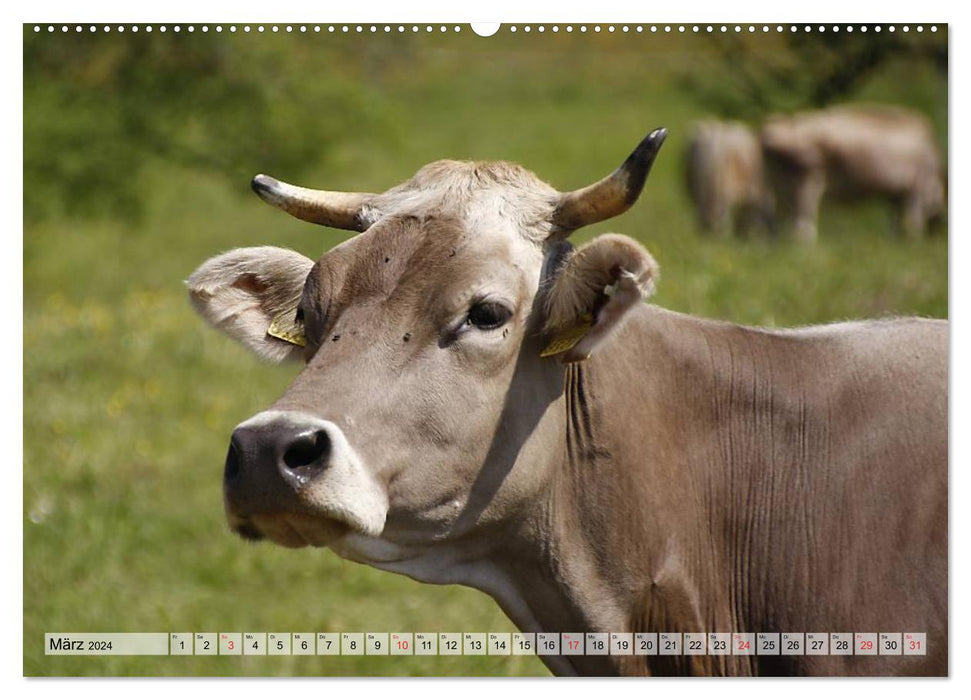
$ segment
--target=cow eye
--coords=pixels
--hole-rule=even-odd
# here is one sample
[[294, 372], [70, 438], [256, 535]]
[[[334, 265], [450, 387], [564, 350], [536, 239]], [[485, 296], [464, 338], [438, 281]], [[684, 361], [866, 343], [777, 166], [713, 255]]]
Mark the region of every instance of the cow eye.
[[512, 314], [510, 310], [501, 303], [484, 301], [476, 303], [470, 308], [467, 318], [467, 324], [483, 330], [489, 330], [497, 328], [503, 325], [508, 321]]
[[296, 310], [294, 319], [295, 323], [299, 324], [304, 322], [304, 311], [302, 306], [298, 306]]

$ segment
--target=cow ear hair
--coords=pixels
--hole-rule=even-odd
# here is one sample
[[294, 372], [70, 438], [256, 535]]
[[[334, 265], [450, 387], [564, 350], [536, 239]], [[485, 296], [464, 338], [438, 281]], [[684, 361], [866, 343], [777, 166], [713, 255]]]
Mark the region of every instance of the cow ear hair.
[[552, 285], [546, 299], [546, 316], [544, 332], [551, 341], [542, 354], [546, 356], [558, 355], [563, 363], [585, 360], [614, 332], [622, 325], [631, 310], [653, 292], [659, 269], [654, 259], [639, 243], [628, 237], [616, 234], [604, 234], [564, 256], [553, 278]]
[[[275, 362], [302, 358], [302, 337], [293, 320], [309, 271], [313, 265], [312, 260], [294, 251], [275, 247], [252, 247], [236, 249], [207, 260], [186, 281], [192, 306], [210, 324], [254, 352], [264, 360]], [[273, 330], [281, 324], [283, 330]]]

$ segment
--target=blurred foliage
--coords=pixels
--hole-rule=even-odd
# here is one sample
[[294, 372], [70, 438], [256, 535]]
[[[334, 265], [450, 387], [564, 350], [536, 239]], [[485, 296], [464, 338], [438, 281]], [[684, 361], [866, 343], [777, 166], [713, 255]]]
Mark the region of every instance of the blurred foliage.
[[699, 71], [694, 68], [682, 74], [683, 85], [714, 113], [736, 119], [758, 120], [773, 112], [788, 112], [819, 107], [856, 97], [865, 81], [890, 64], [925, 64], [946, 79], [948, 69], [947, 35], [943, 31], [903, 32], [900, 26], [892, 34], [885, 26], [880, 33], [873, 30], [849, 32], [826, 24], [822, 32], [816, 24], [809, 33], [800, 24], [795, 32], [789, 30], [777, 35], [774, 24], [769, 35], [731, 32], [712, 35], [713, 60], [707, 70]]
[[[384, 132], [379, 94], [351, 71], [331, 74], [323, 81], [318, 74], [320, 53], [312, 52], [313, 67], [305, 64], [311, 52], [266, 51], [255, 37], [214, 37], [201, 33], [114, 33], [53, 34], [24, 33], [24, 178], [32, 183], [25, 191], [25, 215], [29, 220], [57, 213], [76, 215], [137, 215], [142, 213], [145, 193], [138, 180], [151, 160], [188, 166], [242, 180], [263, 169], [300, 176], [310, 164], [326, 159], [336, 140], [351, 125], [369, 124], [376, 133]], [[383, 58], [367, 51], [349, 55], [324, 45], [320, 49], [331, 63], [366, 64]], [[239, 42], [250, 42], [249, 50], [239, 51]]]

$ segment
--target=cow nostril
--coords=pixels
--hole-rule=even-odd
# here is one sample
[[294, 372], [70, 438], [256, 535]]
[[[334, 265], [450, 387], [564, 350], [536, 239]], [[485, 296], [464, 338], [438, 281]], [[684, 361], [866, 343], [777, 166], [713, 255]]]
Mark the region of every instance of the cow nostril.
[[312, 465], [323, 466], [330, 451], [330, 439], [324, 429], [301, 434], [288, 448], [283, 457], [283, 461], [288, 468], [293, 470]]
[[229, 480], [234, 478], [240, 473], [240, 457], [234, 441], [231, 442], [226, 459], [224, 473], [224, 480]]

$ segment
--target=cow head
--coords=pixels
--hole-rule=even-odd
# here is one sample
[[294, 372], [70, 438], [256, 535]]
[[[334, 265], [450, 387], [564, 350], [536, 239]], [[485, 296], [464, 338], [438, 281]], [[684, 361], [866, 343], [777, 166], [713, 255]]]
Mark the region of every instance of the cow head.
[[260, 198], [306, 221], [360, 232], [314, 261], [292, 251], [270, 247], [237, 249], [208, 260], [187, 280], [193, 306], [207, 321], [269, 361], [300, 360], [304, 368], [276, 404], [238, 425], [232, 436], [224, 474], [225, 505], [230, 526], [246, 539], [268, 538], [286, 546], [329, 545], [344, 556], [390, 568], [436, 542], [460, 539], [473, 530], [501, 524], [535, 498], [545, 479], [543, 465], [555, 451], [557, 417], [546, 409], [562, 394], [564, 363], [579, 361], [594, 353], [652, 288], [657, 269], [652, 257], [634, 240], [609, 233], [575, 250], [565, 239], [577, 228], [621, 214], [635, 202], [667, 131], [659, 129], [649, 134], [616, 172], [589, 187], [561, 194], [521, 167], [510, 163], [437, 161], [421, 169], [412, 179], [382, 194], [340, 193], [303, 189], [259, 174], [252, 184]]

